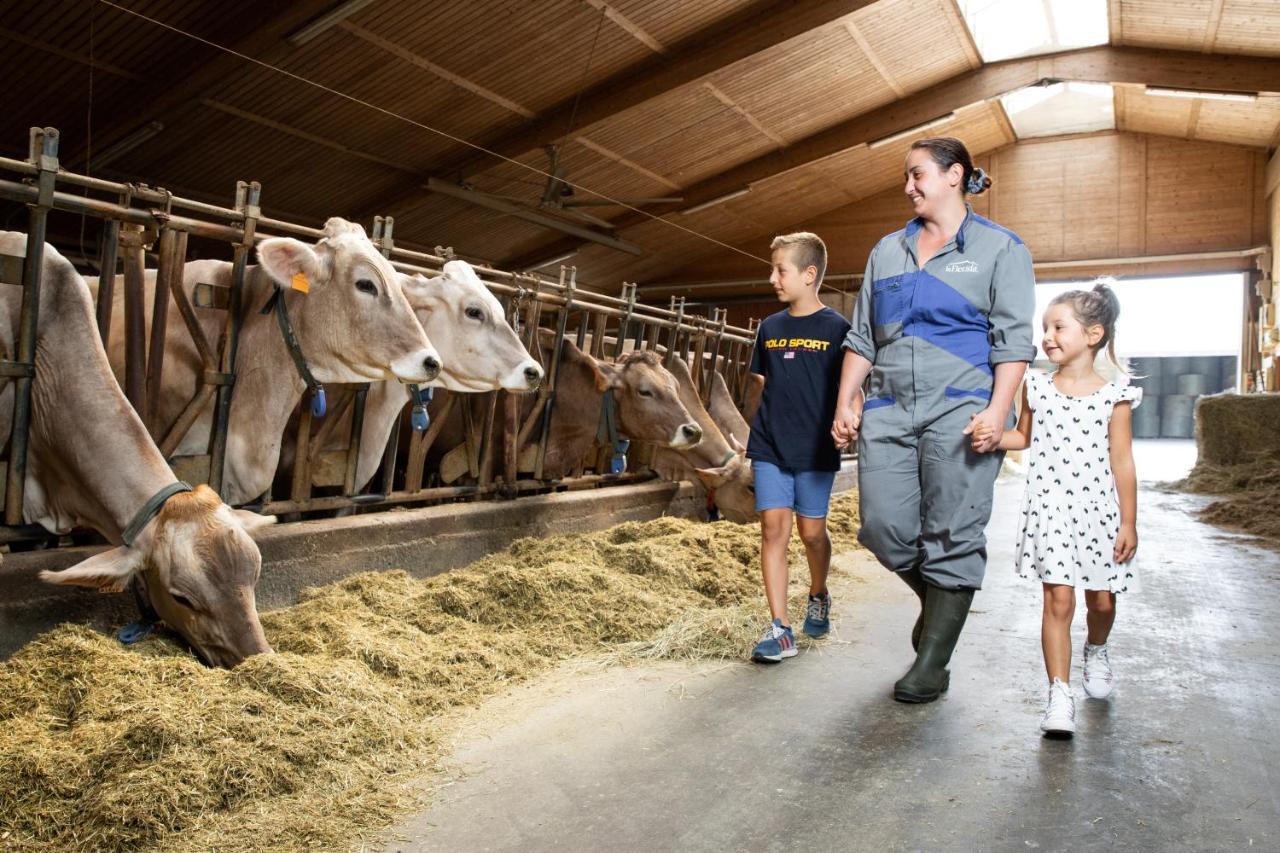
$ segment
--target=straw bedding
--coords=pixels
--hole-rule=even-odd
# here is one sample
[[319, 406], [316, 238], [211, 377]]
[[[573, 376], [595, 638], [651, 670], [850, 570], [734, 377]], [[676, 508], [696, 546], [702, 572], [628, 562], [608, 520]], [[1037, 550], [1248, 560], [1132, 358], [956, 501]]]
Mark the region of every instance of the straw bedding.
[[[523, 540], [464, 569], [419, 582], [403, 572], [363, 573], [306, 593], [296, 606], [264, 615], [266, 632], [278, 654], [251, 658], [233, 671], [205, 669], [172, 640], [158, 636], [129, 649], [84, 627], [65, 626], [39, 638], [0, 668], [0, 848], [26, 850], [234, 850], [340, 848], [418, 804], [420, 789], [410, 784], [440, 759], [444, 716], [577, 655], [611, 659], [742, 657], [765, 619], [759, 576], [758, 527], [663, 518], [589, 534]], [[829, 521], [836, 550], [855, 548], [856, 497], [836, 498]], [[794, 540], [791, 564], [803, 575], [802, 547]], [[802, 576], [793, 584], [793, 606], [803, 608]]]
[[1280, 547], [1280, 451], [1273, 450], [1254, 454], [1244, 462], [1233, 465], [1212, 465], [1200, 461], [1186, 479], [1174, 484], [1174, 488], [1195, 493], [1224, 496], [1200, 510], [1199, 516], [1207, 522], [1253, 534], [1272, 547]]

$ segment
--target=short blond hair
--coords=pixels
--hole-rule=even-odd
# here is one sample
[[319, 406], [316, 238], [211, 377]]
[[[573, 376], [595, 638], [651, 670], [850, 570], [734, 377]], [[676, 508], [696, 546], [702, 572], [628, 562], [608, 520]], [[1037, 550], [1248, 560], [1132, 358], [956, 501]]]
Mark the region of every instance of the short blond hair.
[[800, 271], [814, 265], [817, 271], [815, 282], [815, 288], [822, 283], [827, 264], [827, 249], [822, 239], [812, 232], [796, 232], [788, 234], [776, 236], [770, 245], [771, 252], [784, 248], [792, 249], [791, 258]]

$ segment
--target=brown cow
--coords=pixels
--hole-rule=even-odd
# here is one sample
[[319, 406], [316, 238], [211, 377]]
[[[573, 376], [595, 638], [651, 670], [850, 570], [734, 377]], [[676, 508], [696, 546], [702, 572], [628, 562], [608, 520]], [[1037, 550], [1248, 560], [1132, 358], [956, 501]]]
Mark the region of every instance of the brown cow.
[[[566, 338], [561, 343], [561, 360], [555, 390], [555, 399], [543, 476], [562, 479], [574, 470], [595, 446], [605, 392], [612, 389], [617, 406], [619, 435], [634, 441], [650, 442], [675, 449], [695, 447], [703, 438], [703, 430], [681, 401], [675, 377], [663, 367], [657, 355], [651, 352], [629, 353], [614, 363], [594, 359]], [[461, 419], [455, 411], [437, 443], [442, 447], [454, 446], [453, 457], [457, 458], [462, 450]], [[519, 472], [524, 473], [534, 471], [540, 436], [535, 427], [519, 454]], [[520, 422], [524, 424], [544, 396], [526, 395], [521, 399]], [[540, 340], [542, 363], [550, 366], [552, 351], [552, 333], [544, 332]], [[457, 464], [447, 457], [441, 468], [442, 480], [448, 482], [459, 473]], [[438, 412], [448, 395], [438, 392], [431, 410]], [[500, 435], [495, 420], [495, 439]]]
[[[67, 569], [39, 574], [47, 582], [91, 587], [104, 592], [120, 592], [137, 576], [154, 610], [209, 663], [230, 667], [253, 654], [271, 652], [258, 618], [254, 595], [261, 565], [260, 551], [246, 531], [275, 519], [229, 508], [206, 486], [170, 496], [127, 545], [123, 533], [152, 498], [177, 481], [116, 382], [97, 330], [88, 284], [54, 248], [45, 245], [39, 303], [36, 361], [23, 507], [24, 519], [59, 534], [81, 525], [94, 528], [116, 546]], [[0, 350], [4, 359], [13, 359], [23, 289], [0, 285]], [[0, 441], [9, 441], [15, 386], [6, 378], [0, 393]], [[0, 231], [0, 253], [24, 255], [26, 235]]]

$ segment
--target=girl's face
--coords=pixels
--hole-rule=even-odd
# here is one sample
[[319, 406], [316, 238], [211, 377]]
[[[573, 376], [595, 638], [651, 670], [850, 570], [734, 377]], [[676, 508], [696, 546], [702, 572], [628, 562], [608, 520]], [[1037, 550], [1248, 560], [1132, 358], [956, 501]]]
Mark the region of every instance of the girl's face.
[[961, 194], [959, 190], [960, 181], [963, 176], [963, 167], [955, 163], [948, 169], [944, 170], [935, 162], [927, 149], [913, 149], [908, 154], [905, 166], [905, 193], [910, 201], [917, 216], [929, 219], [943, 201]]
[[1065, 302], [1051, 305], [1044, 314], [1042, 347], [1048, 359], [1056, 366], [1083, 358], [1093, 359], [1094, 351], [1104, 332], [1102, 326], [1097, 325], [1086, 328], [1077, 317], [1071, 305]]

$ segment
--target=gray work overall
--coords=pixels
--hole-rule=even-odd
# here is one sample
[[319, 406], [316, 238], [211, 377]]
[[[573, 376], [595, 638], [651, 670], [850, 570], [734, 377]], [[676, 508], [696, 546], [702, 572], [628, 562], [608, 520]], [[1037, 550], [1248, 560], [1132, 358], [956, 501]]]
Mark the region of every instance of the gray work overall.
[[946, 589], [981, 588], [986, 562], [985, 526], [990, 517], [993, 487], [1004, 453], [975, 454], [963, 429], [990, 402], [995, 364], [1033, 360], [1032, 318], [1035, 302], [1031, 255], [1017, 235], [969, 210], [956, 236], [919, 269], [915, 251], [921, 224], [918, 219], [882, 239], [871, 253], [844, 347], [872, 361], [858, 443], [858, 470], [862, 526], [858, 538], [889, 570], [902, 571], [918, 566], [926, 582]]

